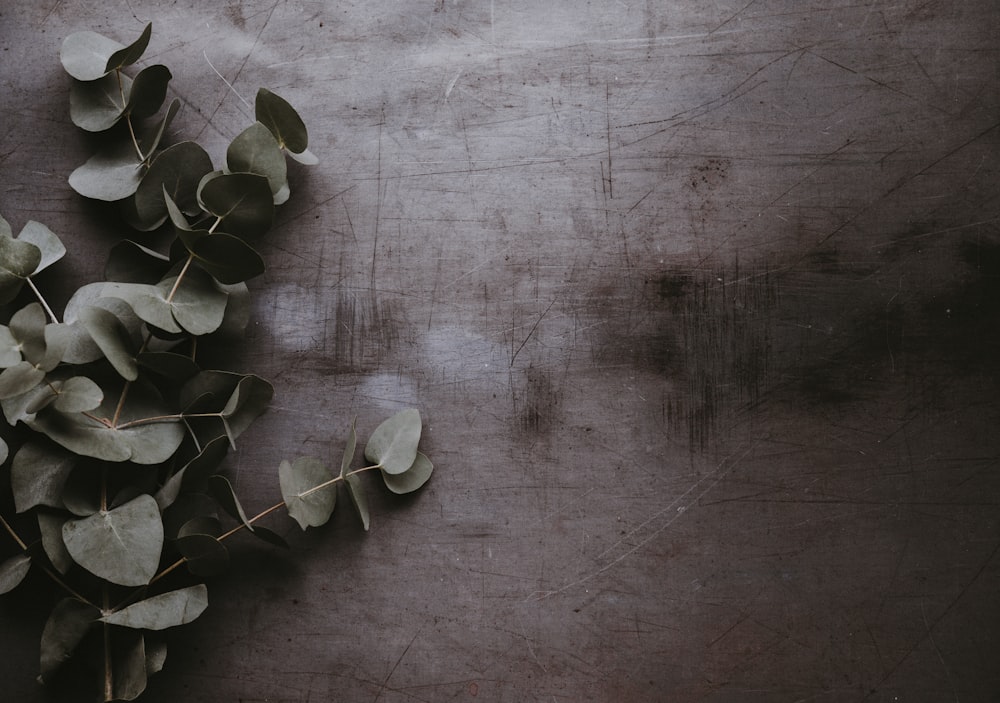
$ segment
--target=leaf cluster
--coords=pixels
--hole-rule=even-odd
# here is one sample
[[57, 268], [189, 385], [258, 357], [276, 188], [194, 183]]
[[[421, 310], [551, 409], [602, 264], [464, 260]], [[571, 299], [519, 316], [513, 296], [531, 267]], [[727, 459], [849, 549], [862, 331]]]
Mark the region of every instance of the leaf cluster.
[[[282, 462], [277, 469], [282, 501], [250, 518], [224, 473], [225, 459], [243, 432], [265, 411], [274, 393], [271, 383], [256, 375], [203, 367], [198, 352], [227, 334], [242, 331], [249, 317], [250, 296], [246, 281], [264, 272], [264, 260], [254, 246], [272, 226], [276, 207], [290, 197], [286, 156], [305, 164], [315, 163], [303, 120], [287, 101], [263, 88], [256, 94], [256, 120], [230, 143], [221, 168], [192, 140], [167, 144], [170, 124], [181, 106], [177, 98], [165, 105], [171, 73], [164, 65], [152, 65], [132, 72], [150, 44], [151, 24], [128, 46], [91, 31], [72, 33], [63, 43], [60, 60], [71, 78], [70, 112], [73, 123], [86, 131], [106, 133], [103, 147], [69, 176], [70, 186], [85, 197], [117, 203], [124, 218], [141, 237], [119, 241], [110, 251], [104, 280], [84, 285], [73, 294], [59, 317], [46, 300], [35, 277], [64, 258], [67, 251], [55, 232], [31, 220], [16, 234], [0, 216], [0, 304], [8, 314], [0, 328], [0, 410], [8, 427], [0, 439], [0, 460], [9, 466], [15, 516], [0, 516], [0, 526], [20, 551], [0, 564], [0, 594], [14, 589], [35, 569], [53, 580], [65, 592], [43, 627], [39, 680], [50, 682], [72, 658], [92, 663], [100, 701], [133, 700], [145, 690], [147, 677], [164, 667], [167, 646], [157, 632], [193, 621], [208, 604], [204, 579], [225, 569], [229, 561], [226, 540], [242, 530], [272, 545], [288, 547], [281, 535], [258, 522], [282, 508], [304, 529], [328, 522], [339, 490], [346, 492], [366, 531], [371, 518], [361, 475], [378, 470], [388, 491], [405, 494], [424, 486], [434, 468], [418, 448], [422, 425], [418, 410], [404, 410], [378, 426], [363, 448], [368, 465], [353, 469], [358, 437], [352, 424], [338, 467], [311, 456]], [[158, 251], [141, 234], [164, 229], [172, 241]]]

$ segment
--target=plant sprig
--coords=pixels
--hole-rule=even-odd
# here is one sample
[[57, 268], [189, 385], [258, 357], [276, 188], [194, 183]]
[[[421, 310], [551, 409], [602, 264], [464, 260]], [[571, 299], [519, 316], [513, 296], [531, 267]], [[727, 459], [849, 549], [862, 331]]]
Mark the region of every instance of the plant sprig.
[[[248, 281], [264, 272], [264, 260], [254, 245], [272, 226], [276, 210], [290, 195], [286, 157], [307, 165], [315, 163], [304, 121], [287, 101], [265, 88], [256, 93], [255, 121], [230, 142], [220, 169], [202, 147], [191, 140], [164, 144], [181, 102], [175, 99], [165, 106], [171, 72], [163, 65], [150, 65], [129, 76], [150, 45], [151, 24], [128, 46], [88, 30], [71, 34], [63, 42], [60, 60], [71, 77], [70, 116], [77, 127], [104, 135], [104, 146], [68, 176], [71, 187], [84, 197], [116, 203], [126, 222], [139, 233], [166, 228], [174, 237], [164, 252], [127, 239], [111, 248], [105, 280], [87, 284], [74, 293], [59, 317], [33, 279], [67, 254], [56, 233], [31, 220], [16, 235], [0, 216], [0, 304], [11, 311], [0, 331], [0, 405], [15, 451], [0, 437], [0, 461], [8, 465], [16, 519], [0, 514], [0, 534], [6, 534], [20, 553], [0, 563], [0, 594], [19, 586], [34, 567], [65, 591], [42, 629], [40, 681], [51, 682], [80, 651], [100, 651], [94, 666], [94, 689], [100, 701], [133, 700], [145, 690], [147, 677], [163, 669], [167, 648], [156, 632], [194, 621], [208, 605], [205, 578], [224, 570], [230, 560], [225, 542], [244, 531], [272, 545], [288, 547], [283, 537], [260, 522], [283, 509], [304, 529], [329, 522], [340, 492], [346, 493], [365, 531], [371, 517], [362, 477], [377, 470], [389, 492], [404, 494], [417, 490], [429, 480], [434, 466], [418, 449], [423, 424], [417, 409], [404, 410], [379, 424], [364, 446], [365, 466], [354, 468], [358, 437], [352, 423], [338, 465], [312, 456], [282, 461], [277, 471], [282, 500], [249, 518], [222, 469], [225, 458], [243, 432], [266, 410], [275, 389], [260, 376], [202, 367], [197, 356], [201, 347], [245, 326], [249, 308]], [[188, 583], [164, 589], [166, 577], [183, 569]], [[220, 510], [234, 522], [228, 529], [220, 519]], [[35, 299], [23, 304], [24, 290]]]

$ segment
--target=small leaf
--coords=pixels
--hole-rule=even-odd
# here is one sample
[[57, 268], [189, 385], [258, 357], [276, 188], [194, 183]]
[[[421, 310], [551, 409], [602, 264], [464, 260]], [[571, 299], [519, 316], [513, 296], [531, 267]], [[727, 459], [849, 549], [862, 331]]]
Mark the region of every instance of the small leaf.
[[174, 98], [169, 104], [164, 116], [162, 120], [158, 122], [156, 126], [147, 132], [142, 141], [143, 152], [147, 155], [147, 160], [156, 152], [163, 137], [180, 108], [181, 102], [178, 98]]
[[46, 373], [28, 361], [23, 361], [15, 365], [5, 369], [0, 374], [0, 399], [5, 400], [21, 396], [39, 386], [44, 380]]
[[223, 284], [236, 284], [250, 279], [264, 273], [265, 263], [259, 253], [238, 237], [220, 232], [212, 234], [202, 231], [180, 232], [180, 238], [185, 247], [198, 265]]
[[256, 418], [260, 416], [267, 408], [273, 396], [273, 386], [267, 381], [256, 375], [246, 375], [241, 379], [221, 412], [222, 416], [226, 419], [234, 438], [242, 434]]
[[146, 655], [146, 672], [148, 677], [159, 672], [164, 668], [167, 655], [167, 646], [165, 642], [159, 640], [151, 641], [147, 636], [145, 645]]
[[8, 327], [4, 325], [0, 325], [0, 368], [8, 368], [15, 365], [23, 360], [19, 343], [13, 336]]
[[71, 657], [76, 648], [84, 638], [91, 626], [100, 616], [100, 611], [95, 607], [74, 598], [64, 598], [54, 607], [44, 627], [41, 638], [40, 677], [43, 682], [48, 682], [50, 677]]
[[355, 474], [345, 476], [345, 483], [352, 503], [365, 531], [368, 531], [370, 526], [370, 514], [366, 494], [360, 476]]
[[255, 525], [252, 534], [263, 541], [275, 546], [286, 549], [290, 549], [288, 542], [280, 535], [273, 531], [260, 525]]
[[[177, 326], [190, 334], [197, 336], [214, 332], [223, 322], [228, 295], [217, 287], [211, 276], [197, 269], [189, 269], [180, 284], [173, 290], [177, 277], [167, 278], [157, 286], [160, 292], [160, 300], [169, 307]], [[168, 331], [180, 331], [164, 327]], [[173, 297], [169, 298], [172, 290]]]
[[155, 496], [161, 511], [173, 503], [183, 488], [199, 487], [218, 467], [227, 454], [229, 447], [228, 443], [224, 437], [219, 437], [206, 444], [199, 454], [192, 459], [176, 473], [167, 480]]
[[425, 455], [419, 452], [413, 464], [406, 472], [398, 474], [391, 474], [384, 471], [381, 472], [385, 484], [390, 491], [397, 494], [406, 494], [417, 490], [423, 486], [429, 479], [433, 471], [433, 465]]
[[62, 495], [67, 480], [78, 458], [56, 445], [44, 440], [34, 439], [23, 444], [15, 455], [11, 467], [11, 482], [16, 512], [21, 513], [40, 505], [58, 508], [63, 507]]
[[[71, 84], [70, 95], [70, 114], [72, 122], [80, 128], [90, 132], [103, 132], [114, 126], [124, 115], [132, 83], [131, 79], [121, 74], [113, 74], [88, 83], [75, 81]], [[129, 141], [128, 148], [133, 148]]]
[[91, 31], [78, 31], [69, 35], [64, 39], [60, 53], [60, 59], [66, 71], [74, 78], [81, 81], [91, 81], [101, 78], [109, 72], [108, 63], [111, 56], [125, 47], [118, 42]]
[[198, 197], [205, 210], [219, 218], [218, 228], [241, 237], [254, 237], [265, 233], [271, 226], [274, 214], [274, 202], [269, 183], [266, 177], [250, 173], [231, 173], [222, 175], [203, 181]]
[[220, 475], [215, 475], [210, 477], [209, 481], [210, 491], [220, 505], [230, 516], [239, 521], [252, 532], [254, 528], [247, 518], [243, 508], [230, 482], [224, 477]]
[[26, 576], [30, 569], [31, 559], [27, 554], [21, 554], [10, 558], [0, 564], [0, 594], [10, 592], [20, 584]]
[[156, 156], [135, 193], [135, 204], [137, 216], [146, 228], [152, 229], [163, 223], [168, 215], [168, 208], [164, 198], [164, 192], [182, 209], [189, 209], [196, 204], [196, 195], [198, 184], [203, 176], [212, 171], [211, 159], [203, 147], [192, 141], [183, 141], [166, 148]]
[[91, 307], [80, 310], [78, 318], [82, 325], [117, 372], [126, 380], [133, 381], [138, 377], [138, 368], [129, 333], [118, 317], [104, 308]]
[[99, 386], [89, 378], [81, 376], [75, 376], [61, 382], [56, 386], [57, 394], [53, 406], [56, 410], [66, 413], [77, 413], [92, 410], [100, 406], [103, 400], [103, 392]]
[[299, 153], [289, 151], [287, 155], [295, 161], [304, 165], [314, 165], [320, 162], [319, 161], [318, 157], [308, 149], [306, 149]]
[[177, 549], [185, 559], [186, 565], [189, 571], [197, 576], [206, 577], [213, 576], [225, 571], [229, 564], [229, 553], [225, 546], [214, 536], [200, 533], [193, 533], [179, 537], [175, 542]]
[[25, 279], [37, 270], [42, 260], [42, 253], [36, 245], [28, 241], [24, 241], [12, 238], [7, 231], [0, 231], [0, 304], [6, 304], [12, 301], [21, 289]]
[[234, 139], [227, 151], [226, 158], [228, 171], [251, 173], [267, 177], [276, 204], [280, 204], [288, 198], [287, 164], [280, 147], [270, 130], [260, 122], [255, 122]]
[[421, 421], [419, 413], [416, 409], [407, 409], [396, 414], [379, 425], [370, 437], [365, 449], [365, 455], [368, 460], [376, 464], [385, 472], [392, 474], [404, 473], [414, 462], [421, 433]]
[[109, 615], [102, 617], [100, 621], [110, 624], [135, 629], [161, 630], [189, 623], [201, 615], [208, 606], [207, 589], [203, 583], [193, 586], [165, 593], [137, 602]]
[[145, 68], [136, 75], [132, 84], [128, 102], [125, 109], [126, 113], [138, 119], [143, 119], [156, 113], [160, 108], [165, 100], [167, 88], [172, 76], [168, 68], [163, 65], [153, 65]]
[[137, 631], [125, 629], [111, 631], [111, 668], [113, 672], [113, 700], [131, 701], [139, 697], [145, 689], [147, 684], [145, 644], [143, 634]]
[[331, 482], [333, 477], [328, 469], [317, 459], [310, 457], [303, 457], [290, 462], [282, 461], [279, 467], [279, 484], [289, 515], [297, 521], [303, 530], [325, 524], [334, 511], [337, 493], [335, 484], [323, 485]]
[[269, 129], [280, 146], [295, 154], [305, 152], [308, 145], [308, 136], [306, 128], [301, 118], [291, 105], [281, 97], [262, 87], [257, 94], [255, 102], [255, 114], [256, 120], [262, 123]]
[[147, 584], [156, 573], [163, 544], [163, 526], [156, 502], [151, 496], [143, 494], [122, 506], [109, 511], [102, 511], [84, 519], [67, 521], [63, 529], [63, 537], [66, 547], [74, 561], [95, 575], [113, 583], [125, 586], [139, 586]]
[[64, 574], [71, 568], [74, 563], [62, 539], [62, 527], [68, 518], [64, 515], [59, 515], [48, 512], [38, 512], [38, 521], [43, 549], [49, 560], [59, 573]]
[[[165, 292], [161, 286], [135, 283], [120, 283], [112, 282], [104, 284], [102, 292], [103, 296], [121, 299], [128, 304], [139, 318], [149, 324], [169, 332], [182, 332], [181, 328], [175, 320], [171, 310], [171, 304], [166, 301], [169, 289]], [[172, 284], [176, 277], [170, 279]]]
[[41, 258], [32, 275], [36, 274], [60, 260], [66, 253], [65, 247], [57, 236], [45, 225], [32, 220], [27, 222], [17, 237], [18, 241], [27, 242], [34, 245], [40, 250]]
[[[105, 276], [107, 280], [112, 282], [154, 284], [158, 282], [166, 275], [170, 268], [170, 259], [149, 248], [130, 240], [121, 240], [111, 248], [105, 270]], [[92, 286], [101, 284], [88, 284]]]
[[69, 183], [73, 190], [85, 197], [108, 202], [121, 200], [134, 194], [138, 188], [143, 176], [143, 167], [131, 143], [119, 143], [106, 150], [98, 152], [71, 173], [69, 177]]
[[105, 70], [109, 72], [116, 69], [120, 69], [133, 64], [141, 58], [147, 47], [151, 36], [151, 27], [152, 23], [150, 22], [145, 27], [138, 39], [131, 44], [118, 50], [111, 54], [106, 63]]

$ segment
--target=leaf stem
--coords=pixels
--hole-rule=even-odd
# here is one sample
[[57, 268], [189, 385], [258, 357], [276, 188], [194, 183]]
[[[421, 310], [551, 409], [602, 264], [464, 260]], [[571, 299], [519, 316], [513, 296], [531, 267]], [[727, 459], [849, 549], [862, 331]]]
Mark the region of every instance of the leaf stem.
[[0, 515], [0, 523], [23, 551], [26, 552], [28, 548], [15, 531], [2, 515]]
[[188, 270], [194, 259], [193, 253], [189, 255], [184, 265], [178, 275], [166, 299], [167, 304], [171, 303], [176, 293], [183, 278]]
[[39, 301], [45, 311], [53, 323], [59, 323], [58, 319], [39, 290], [35, 285], [30, 276], [25, 278], [27, 283]]
[[182, 421], [188, 418], [211, 417], [222, 417], [221, 411], [212, 413], [196, 413], [188, 414], [182, 413], [141, 418], [112, 426], [115, 429], [120, 430], [129, 429], [136, 426], [161, 422], [167, 422]]
[[[110, 626], [106, 622], [102, 624], [103, 633], [104, 659], [104, 702], [114, 701], [113, 688], [112, 655], [111, 646], [111, 637]], [[109, 607], [109, 602], [107, 584], [103, 585], [103, 610], [106, 612]]]

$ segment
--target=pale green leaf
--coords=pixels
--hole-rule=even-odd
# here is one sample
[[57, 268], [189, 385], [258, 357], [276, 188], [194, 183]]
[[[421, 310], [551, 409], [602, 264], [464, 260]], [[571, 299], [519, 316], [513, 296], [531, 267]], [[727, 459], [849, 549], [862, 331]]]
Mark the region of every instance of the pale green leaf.
[[77, 461], [77, 457], [58, 446], [40, 439], [33, 439], [22, 445], [14, 456], [11, 467], [11, 482], [16, 512], [21, 513], [39, 505], [59, 508], [63, 507], [62, 493], [67, 480]]
[[232, 517], [240, 522], [251, 531], [255, 529], [249, 521], [234, 489], [228, 479], [220, 475], [215, 475], [210, 477], [209, 482], [210, 492], [223, 509]]
[[379, 425], [370, 437], [365, 449], [365, 455], [367, 459], [377, 465], [385, 472], [392, 474], [404, 473], [414, 462], [421, 433], [421, 421], [419, 413], [416, 409], [407, 409], [396, 414]]
[[227, 150], [226, 159], [229, 172], [238, 173], [251, 173], [267, 177], [276, 204], [280, 204], [288, 198], [287, 163], [279, 145], [269, 129], [260, 122], [255, 122], [234, 139]]
[[135, 629], [162, 630], [192, 622], [208, 607], [207, 587], [203, 584], [192, 586], [160, 594], [133, 604], [111, 614], [102, 617], [101, 621], [110, 624]]
[[300, 457], [291, 462], [282, 461], [279, 467], [279, 486], [289, 515], [298, 522], [303, 530], [325, 524], [333, 513], [336, 501], [336, 484], [331, 483], [333, 477], [329, 469], [317, 459], [310, 457]]
[[168, 207], [164, 198], [164, 192], [176, 203], [179, 209], [186, 210], [195, 205], [197, 188], [202, 177], [212, 171], [211, 159], [205, 149], [193, 141], [183, 141], [166, 148], [156, 156], [135, 193], [135, 204], [137, 216], [146, 228], [151, 229], [163, 223], [168, 215]]
[[345, 484], [352, 503], [365, 531], [368, 531], [370, 526], [370, 515], [367, 498], [360, 476], [355, 474], [345, 476]]
[[143, 177], [144, 169], [131, 143], [117, 143], [112, 146], [95, 154], [70, 174], [69, 183], [73, 190], [85, 197], [108, 202], [121, 200], [134, 194], [138, 188]]
[[81, 310], [78, 314], [79, 321], [117, 372], [126, 380], [133, 381], [138, 377], [138, 368], [130, 334], [118, 317], [104, 308], [91, 307]]
[[146, 654], [146, 672], [148, 677], [159, 672], [164, 668], [167, 655], [167, 647], [166, 643], [160, 640], [151, 640], [147, 635], [145, 644]]
[[72, 81], [70, 92], [70, 116], [73, 123], [80, 128], [90, 132], [103, 132], [114, 126], [125, 115], [125, 109], [131, 89], [131, 79], [121, 74], [112, 74], [91, 82]]
[[9, 233], [9, 226], [4, 231], [0, 231], [0, 304], [6, 304], [12, 301], [21, 289], [25, 279], [38, 269], [42, 259], [42, 253], [38, 247], [30, 242], [13, 238]]
[[26, 554], [20, 554], [6, 560], [0, 564], [0, 594], [4, 594], [14, 589], [22, 582], [29, 572], [31, 564], [31, 558]]
[[19, 343], [13, 336], [9, 329], [6, 325], [0, 325], [0, 368], [7, 368], [16, 364], [22, 361], [22, 356]]
[[0, 399], [6, 400], [21, 396], [39, 386], [45, 378], [45, 372], [38, 368], [33, 364], [27, 361], [22, 361], [15, 365], [7, 368], [0, 372]]
[[265, 412], [273, 396], [273, 386], [261, 377], [254, 375], [247, 375], [242, 377], [220, 414], [225, 418], [234, 438], [242, 434], [256, 418]]
[[100, 618], [100, 611], [95, 607], [74, 598], [66, 598], [56, 603], [44, 627], [41, 638], [40, 677], [43, 682], [49, 682], [50, 678], [72, 655], [91, 627]]
[[27, 222], [18, 235], [18, 241], [31, 243], [40, 250], [41, 257], [38, 265], [32, 273], [34, 275], [47, 268], [62, 258], [66, 252], [65, 247], [57, 236], [44, 224], [32, 220]]
[[81, 81], [91, 81], [104, 77], [112, 68], [108, 67], [109, 59], [118, 51], [125, 48], [122, 44], [92, 31], [80, 31], [69, 34], [63, 41], [60, 53], [60, 59], [66, 71], [74, 78]]
[[[105, 283], [102, 292], [103, 296], [121, 299], [128, 304], [139, 318], [149, 324], [168, 332], [177, 333], [182, 331], [173, 316], [170, 303], [166, 300], [170, 287], [164, 291], [163, 286], [135, 283], [122, 283], [113, 282]], [[176, 278], [172, 276], [170, 286]]]
[[397, 474], [391, 474], [382, 470], [381, 474], [387, 488], [395, 494], [405, 494], [418, 490], [428, 481], [433, 471], [433, 465], [425, 455], [418, 452], [414, 463], [407, 471]]
[[111, 668], [114, 673], [112, 680], [113, 684], [113, 700], [131, 701], [137, 699], [145, 690], [147, 683], [145, 643], [142, 633], [134, 629], [111, 630]]
[[[189, 269], [180, 284], [174, 289], [177, 277], [169, 277], [156, 286], [160, 292], [159, 298], [170, 310], [177, 326], [190, 334], [198, 336], [214, 332], [221, 324], [224, 318], [228, 294], [220, 289], [210, 275], [197, 269]], [[180, 331], [167, 328], [162, 328], [168, 331]]]
[[66, 413], [77, 413], [92, 410], [100, 406], [103, 400], [103, 391], [95, 382], [85, 376], [74, 376], [54, 385], [57, 393], [53, 406], [56, 410]]
[[255, 119], [264, 124], [271, 132], [280, 146], [293, 153], [298, 154], [306, 151], [308, 144], [308, 134], [304, 123], [296, 111], [287, 101], [265, 88], [261, 88], [256, 95], [255, 104]]
[[63, 538], [67, 549], [75, 562], [95, 575], [113, 583], [125, 586], [139, 586], [147, 584], [156, 573], [164, 540], [163, 526], [156, 502], [151, 496], [144, 494], [111, 511], [102, 511], [83, 519], [67, 521], [63, 529]]

